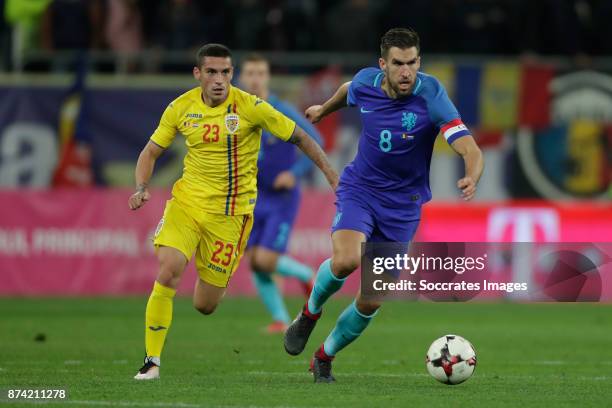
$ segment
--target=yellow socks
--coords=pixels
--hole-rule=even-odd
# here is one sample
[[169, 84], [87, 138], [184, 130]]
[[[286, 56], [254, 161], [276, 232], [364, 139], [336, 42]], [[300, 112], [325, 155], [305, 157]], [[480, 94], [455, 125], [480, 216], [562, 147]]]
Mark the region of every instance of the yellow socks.
[[148, 300], [146, 311], [145, 342], [147, 357], [153, 357], [154, 362], [158, 365], [165, 339], [172, 320], [173, 298], [177, 290], [161, 285], [159, 282], [155, 281], [153, 290]]

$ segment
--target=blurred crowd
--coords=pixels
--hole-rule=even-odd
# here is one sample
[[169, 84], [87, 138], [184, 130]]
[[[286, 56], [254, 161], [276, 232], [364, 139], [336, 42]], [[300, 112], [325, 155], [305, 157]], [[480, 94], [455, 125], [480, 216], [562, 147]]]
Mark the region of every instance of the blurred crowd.
[[208, 1], [204, 0], [0, 0], [0, 30], [4, 60], [11, 58], [10, 48], [21, 47], [28, 49], [51, 50], [91, 49], [130, 53], [153, 49], [172, 50], [189, 50], [207, 42], [220, 42], [241, 50], [340, 51], [375, 52], [381, 34], [392, 26], [411, 26], [421, 34], [423, 50], [430, 53], [515, 55], [520, 54], [561, 55], [612, 55], [612, 1], [606, 0], [253, 0]]

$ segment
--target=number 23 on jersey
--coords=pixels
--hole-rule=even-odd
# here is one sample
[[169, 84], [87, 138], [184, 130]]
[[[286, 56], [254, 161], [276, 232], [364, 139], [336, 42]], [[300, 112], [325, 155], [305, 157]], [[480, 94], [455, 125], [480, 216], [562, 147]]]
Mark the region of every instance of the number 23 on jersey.
[[203, 141], [207, 143], [219, 142], [219, 137], [220, 129], [218, 125], [214, 124], [212, 125], [208, 124], [204, 124], [203, 127]]

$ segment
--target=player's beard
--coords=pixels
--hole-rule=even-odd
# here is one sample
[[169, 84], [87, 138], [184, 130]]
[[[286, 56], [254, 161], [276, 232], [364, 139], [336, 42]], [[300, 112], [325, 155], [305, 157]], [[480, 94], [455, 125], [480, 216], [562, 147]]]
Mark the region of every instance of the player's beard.
[[414, 83], [411, 83], [410, 85], [407, 89], [403, 90], [400, 87], [400, 83], [398, 82], [391, 86], [397, 97], [404, 97], [410, 95], [412, 92], [414, 87]]
[[388, 85], [390, 89], [391, 90], [392, 90], [397, 98], [401, 97], [405, 97], [411, 94], [414, 88], [414, 81], [411, 83], [407, 90], [402, 90], [400, 87], [400, 82], [399, 80], [394, 82], [390, 80], [391, 76], [388, 69], [386, 69], [385, 71], [384, 69], [385, 76], [388, 80]]

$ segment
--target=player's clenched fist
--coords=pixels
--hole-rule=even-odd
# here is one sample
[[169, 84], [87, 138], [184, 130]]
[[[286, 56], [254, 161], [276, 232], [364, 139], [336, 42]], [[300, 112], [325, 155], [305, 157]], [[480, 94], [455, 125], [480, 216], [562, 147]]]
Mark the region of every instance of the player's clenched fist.
[[476, 190], [476, 182], [470, 177], [465, 177], [461, 179], [457, 182], [458, 188], [462, 191], [462, 195], [463, 199], [467, 201], [473, 198], [475, 194]]
[[322, 105], [313, 105], [306, 109], [305, 114], [306, 118], [313, 124], [318, 122], [322, 119], [322, 115], [323, 109]]
[[128, 203], [131, 210], [135, 210], [143, 206], [150, 198], [150, 194], [146, 188], [139, 188], [129, 199]]

